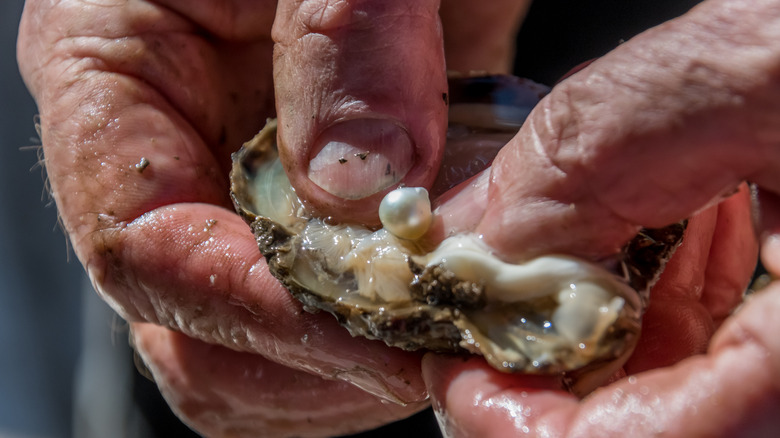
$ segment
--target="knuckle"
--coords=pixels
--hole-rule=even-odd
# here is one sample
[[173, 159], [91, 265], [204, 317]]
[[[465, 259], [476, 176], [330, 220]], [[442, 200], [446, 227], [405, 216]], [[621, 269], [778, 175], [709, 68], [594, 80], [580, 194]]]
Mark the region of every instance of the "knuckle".
[[388, 1], [356, 0], [302, 0], [291, 15], [296, 37], [311, 33], [320, 33], [325, 34], [344, 29], [357, 30], [380, 31], [387, 28], [387, 23], [396, 23], [398, 17], [425, 17], [426, 21], [438, 20], [438, 0], [409, 0], [386, 2]]
[[297, 15], [297, 19], [301, 27], [307, 31], [313, 33], [324, 33], [328, 31], [349, 25], [354, 21], [353, 15], [355, 12], [354, 3], [346, 0], [307, 0], [301, 3]]

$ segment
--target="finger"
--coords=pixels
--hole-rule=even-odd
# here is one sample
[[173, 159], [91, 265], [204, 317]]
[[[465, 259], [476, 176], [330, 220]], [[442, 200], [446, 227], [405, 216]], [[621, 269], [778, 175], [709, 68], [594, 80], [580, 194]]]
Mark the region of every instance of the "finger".
[[440, 13], [444, 30], [444, 45], [448, 70], [461, 73], [482, 72], [493, 74], [510, 74], [513, 66], [517, 31], [531, 4], [530, 0], [501, 0], [489, 2], [476, 2], [465, 0], [443, 0]]
[[755, 266], [757, 254], [757, 244], [751, 225], [751, 197], [747, 185], [743, 185], [739, 192], [722, 203], [704, 210], [690, 219], [682, 244], [665, 268], [661, 277], [652, 290], [650, 303], [643, 317], [643, 333], [633, 354], [624, 367], [627, 374], [635, 374], [645, 370], [672, 365], [689, 356], [704, 353], [715, 329], [741, 302]]
[[688, 357], [706, 352], [710, 340], [716, 329], [712, 317], [698, 301], [682, 301], [665, 299], [657, 300], [651, 299], [642, 320], [642, 334], [633, 353], [626, 363], [623, 368], [627, 375], [634, 375], [640, 372], [673, 365]]
[[[458, 358], [429, 354], [423, 358], [423, 375], [427, 384], [433, 407], [444, 436], [451, 438], [478, 436], [488, 438], [523, 433], [533, 436], [564, 436], [567, 424], [549, 421], [547, 427], [534, 427], [536, 422], [542, 423], [536, 416], [548, 411], [569, 410], [576, 401], [575, 397], [562, 389], [560, 383], [554, 379], [523, 375], [519, 376], [501, 374], [487, 366], [483, 360]], [[529, 409], [529, 403], [522, 400], [528, 398], [533, 399], [535, 409]]]
[[207, 344], [155, 325], [137, 323], [132, 326], [133, 344], [167, 400], [179, 417], [196, 430], [208, 436], [254, 437], [259, 436], [269, 437], [342, 435], [368, 429], [405, 417], [424, 407], [428, 403], [405, 406], [385, 403], [345, 382], [329, 380], [281, 366], [258, 355], [233, 351], [219, 346]]
[[322, 215], [341, 220], [378, 224], [377, 209], [383, 195], [399, 184], [428, 187], [432, 184], [442, 151], [447, 110], [447, 89], [437, 0], [382, 2], [354, 0], [340, 2], [287, 0], [279, 3], [273, 34], [275, 41], [274, 68], [282, 159], [295, 191]]
[[704, 3], [685, 16], [644, 33], [562, 82], [541, 102], [509, 147], [504, 148], [493, 164], [485, 216], [477, 230], [491, 244], [509, 257], [562, 250], [592, 256], [613, 252], [636, 232], [638, 225], [662, 226], [688, 216], [732, 192], [743, 179], [755, 181], [769, 190], [779, 191], [776, 169], [780, 166], [780, 154], [777, 150], [780, 82], [774, 73], [780, 64], [780, 52], [773, 43], [780, 34], [777, 2], [763, 1], [749, 5], [739, 1], [721, 0]]
[[753, 224], [755, 220], [753, 216], [754, 209], [751, 190], [744, 184], [739, 193], [718, 205], [718, 220], [713, 235], [713, 242], [708, 256], [703, 293], [701, 299], [702, 304], [712, 316], [717, 327], [742, 302], [743, 296], [749, 285], [758, 260], [758, 242]]
[[213, 35], [226, 40], [238, 40], [242, 41], [262, 39], [270, 40], [270, 35], [276, 8], [276, 0], [155, 0], [155, 2], [173, 10], [193, 22]]
[[[21, 68], [34, 94], [41, 113], [41, 129], [48, 176], [66, 230], [74, 235], [75, 249], [81, 258], [80, 239], [89, 232], [131, 220], [154, 207], [180, 201], [199, 201], [228, 206], [227, 185], [228, 156], [263, 123], [259, 119], [272, 113], [264, 106], [273, 95], [270, 69], [257, 59], [271, 60], [271, 43], [269, 39], [212, 46], [200, 33], [199, 27], [176, 13], [149, 3], [123, 2], [108, 8], [88, 2], [59, 2], [54, 8], [34, 0], [26, 4], [19, 39]], [[246, 58], [255, 61], [240, 70], [232, 68]]]
[[[83, 2], [61, 2], [50, 8], [29, 1], [19, 45], [36, 50], [22, 62], [41, 109], [42, 138], [50, 183], [65, 228], [77, 254], [100, 294], [126, 319], [160, 323], [202, 340], [261, 354], [294, 367], [353, 382], [364, 389], [396, 402], [424, 399], [418, 356], [393, 352], [377, 342], [354, 341], [330, 318], [306, 314], [268, 273], [249, 230], [229, 206], [227, 175], [229, 142], [237, 144], [259, 126], [242, 126], [245, 117], [262, 115], [263, 87], [270, 85], [271, 73], [258, 67], [258, 54], [271, 47], [269, 41], [226, 43], [218, 47], [208, 45], [199, 27], [182, 19], [181, 15], [139, 2], [124, 2], [110, 9]], [[257, 101], [233, 95], [248, 90]], [[230, 69], [241, 61], [247, 62], [239, 74]], [[191, 66], [180, 70], [166, 64]], [[321, 352], [320, 359], [307, 360]]]
[[659, 280], [650, 292], [650, 300], [642, 320], [642, 334], [633, 353], [624, 366], [626, 374], [631, 375], [650, 369], [671, 365], [689, 356], [705, 352], [710, 339], [715, 330], [712, 317], [700, 302], [705, 283], [705, 271], [716, 225], [718, 221], [718, 209], [716, 205], [705, 210], [690, 219], [682, 243], [666, 266]]
[[698, 213], [691, 218], [681, 245], [664, 269], [663, 273], [653, 289], [652, 299], [699, 301], [716, 320], [722, 320], [740, 302], [756, 263], [758, 246], [753, 227], [751, 192], [746, 184], [741, 184], [739, 191], [719, 204], [708, 208]]
[[[744, 178], [762, 178], [770, 187], [774, 182], [763, 169], [778, 165], [749, 161], [753, 158], [723, 156], [742, 142], [766, 153], [770, 146], [757, 142], [752, 132], [740, 137], [740, 124], [728, 120], [722, 137], [736, 143], [713, 141], [708, 130], [711, 122], [702, 123], [695, 118], [720, 118], [725, 107], [717, 101], [704, 103], [712, 106], [712, 113], [687, 114], [691, 104], [683, 109], [670, 107], [647, 115], [628, 111], [632, 84], [605, 84], [600, 96], [593, 96], [592, 107], [573, 107], [569, 81], [582, 79], [581, 89], [587, 94], [607, 77], [615, 79], [615, 64], [627, 70], [650, 63], [627, 62], [633, 56], [651, 51], [663, 52], [668, 34], [686, 41], [690, 36], [680, 29], [698, 24], [707, 41], [705, 19], [695, 14], [668, 26], [664, 35], [658, 29], [637, 38], [571, 78], [553, 92], [514, 141], [495, 161], [486, 192], [487, 202], [477, 231], [508, 257], [524, 258], [546, 252], [565, 251], [596, 258], [617, 251], [643, 224], [660, 226], [695, 213], [731, 191]], [[670, 364], [692, 354], [704, 351], [714, 327], [713, 312], [721, 314], [737, 302], [756, 254], [753, 239], [733, 247], [739, 251], [725, 256], [727, 242], [750, 234], [748, 211], [743, 192], [731, 220], [725, 213], [722, 221], [691, 225], [699, 235], [688, 235], [693, 243], [681, 248], [684, 263], [670, 266], [670, 279], [653, 299], [645, 321], [647, 333], [658, 335], [644, 337], [636, 358], [629, 365], [629, 372]], [[681, 89], [654, 90], [658, 77], [648, 78], [646, 85], [635, 70], [626, 75], [648, 87], [632, 97], [645, 106], [655, 103], [646, 101], [655, 93], [663, 105], [674, 101], [673, 92], [695, 101]], [[765, 117], [760, 111], [765, 104], [754, 89], [742, 90], [754, 102], [754, 117]], [[636, 190], [620, 201], [617, 207], [602, 193]], [[712, 255], [712, 289], [704, 293], [707, 280], [704, 268]], [[656, 126], [640, 125], [657, 114], [672, 117]], [[713, 247], [709, 244], [716, 235], [726, 240], [721, 247]], [[692, 125], [677, 129], [683, 116], [693, 119]], [[740, 108], [726, 108], [735, 119], [743, 116]], [[572, 113], [560, 126], [558, 117], [573, 108]], [[735, 166], [720, 174], [715, 164]], [[766, 65], [759, 62], [753, 67], [760, 73]], [[602, 153], [615, 156], [603, 161], [598, 157]], [[654, 38], [664, 43], [652, 49]], [[759, 128], [771, 132], [771, 123]], [[675, 136], [688, 138], [682, 145]], [[676, 207], [678, 216], [668, 213]], [[646, 142], [644, 150], [635, 146]], [[695, 13], [706, 15], [706, 8]], [[696, 155], [703, 164], [697, 167]], [[469, 188], [479, 191], [477, 183]], [[699, 302], [706, 294], [708, 302]], [[667, 55], [677, 56], [685, 50]]]
[[426, 397], [419, 373], [419, 355], [388, 348], [384, 343], [353, 337], [328, 314], [307, 314], [288, 291], [271, 276], [251, 234], [239, 217], [228, 210], [197, 204], [178, 204], [156, 209], [120, 229], [107, 230], [94, 236], [96, 247], [105, 248], [89, 262], [90, 275], [98, 290], [127, 319], [153, 322], [182, 332], [191, 337], [237, 350], [260, 354], [284, 365], [334, 379], [345, 380], [385, 400], [397, 403], [414, 403]]
[[656, 436], [660, 433], [672, 437], [701, 436], [771, 436], [780, 425], [775, 413], [780, 406], [780, 381], [777, 374], [779, 345], [775, 335], [780, 328], [774, 315], [780, 310], [780, 286], [775, 284], [772, 290], [753, 300], [734, 318], [722, 327], [708, 355], [687, 359], [677, 366], [634, 376], [597, 391], [582, 401], [553, 387], [546, 390], [526, 387], [521, 377], [516, 385], [478, 361], [454, 361], [426, 356], [423, 365], [424, 374], [437, 414], [451, 436], [501, 436], [521, 432], [547, 436]]

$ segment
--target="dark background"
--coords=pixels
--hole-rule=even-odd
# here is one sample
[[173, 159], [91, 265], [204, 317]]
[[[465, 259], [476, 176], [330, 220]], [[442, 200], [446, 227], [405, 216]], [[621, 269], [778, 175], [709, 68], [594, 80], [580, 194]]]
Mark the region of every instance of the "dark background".
[[[3, 0], [0, 4], [0, 147], [0, 436], [5, 438], [28, 437], [73, 437], [77, 366], [83, 353], [82, 328], [84, 309], [101, 305], [93, 303], [94, 296], [84, 294], [85, 284], [83, 270], [67, 247], [67, 242], [57, 224], [56, 212], [45, 191], [42, 168], [38, 166], [37, 137], [33, 123], [36, 109], [19, 76], [15, 60], [16, 33], [23, 0]], [[517, 74], [550, 85], [578, 63], [600, 56], [642, 30], [681, 14], [698, 2], [693, 0], [537, 0], [518, 37]], [[129, 375], [130, 388], [109, 389], [109, 397], [141, 400], [145, 407], [136, 413], [161, 437], [185, 437], [187, 429], [171, 419], [151, 384], [136, 375]], [[400, 436], [434, 437], [440, 434], [430, 411], [360, 437]], [[126, 337], [111, 322], [111, 318], [91, 319], [92, 328], [84, 331], [115, 347], [120, 360], [130, 360], [126, 352]], [[93, 366], [111, 369], [116, 357], [86, 355]], [[121, 417], [116, 422], [114, 436], [133, 436]], [[142, 437], [155, 436], [147, 428]]]
[[588, 1], [566, 0], [536, 0], [532, 6], [528, 17], [519, 32], [515, 66], [516, 74], [549, 85], [553, 84], [572, 68], [585, 61], [599, 57], [644, 30], [683, 14], [700, 1], [698, 0], [595, 0]]
[[33, 121], [37, 110], [19, 75], [15, 58], [15, 46], [17, 27], [23, 4], [22, 0], [1, 0], [0, 5], [0, 437], [66, 437], [70, 430], [70, 410], [76, 359], [80, 349], [79, 334], [81, 267], [76, 261], [66, 262], [69, 256], [64, 235], [58, 228], [55, 210], [44, 189], [42, 169], [37, 163], [37, 137]]

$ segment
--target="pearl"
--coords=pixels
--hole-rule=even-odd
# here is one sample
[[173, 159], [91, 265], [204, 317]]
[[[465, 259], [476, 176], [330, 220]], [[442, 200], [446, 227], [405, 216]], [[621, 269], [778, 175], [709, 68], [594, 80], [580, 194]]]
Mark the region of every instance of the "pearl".
[[379, 208], [379, 217], [385, 229], [395, 236], [402, 239], [414, 240], [423, 236], [431, 225], [433, 217], [428, 193], [425, 188], [417, 187], [400, 187], [387, 194], [381, 202]]

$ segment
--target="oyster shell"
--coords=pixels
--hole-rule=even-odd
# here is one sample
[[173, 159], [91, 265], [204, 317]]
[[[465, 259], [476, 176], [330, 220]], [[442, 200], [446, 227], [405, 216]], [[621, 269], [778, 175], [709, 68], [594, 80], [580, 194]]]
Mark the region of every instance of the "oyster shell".
[[[276, 121], [270, 120], [264, 129], [234, 154], [230, 190], [237, 210], [251, 228], [272, 272], [309, 311], [330, 311], [352, 334], [382, 340], [389, 345], [406, 349], [424, 348], [446, 352], [467, 351], [483, 355], [498, 370], [537, 373], [555, 373], [575, 370], [614, 359], [631, 350], [637, 341], [648, 291], [683, 235], [684, 223], [657, 230], [644, 230], [626, 247], [614, 273], [600, 265], [562, 255], [541, 257], [519, 265], [508, 264], [495, 257], [476, 235], [450, 236], [433, 249], [415, 240], [399, 238], [384, 228], [376, 230], [356, 224], [333, 224], [309, 214], [293, 190], [276, 154]], [[452, 172], [445, 167], [433, 189], [440, 192], [482, 169], [514, 133], [546, 88], [520, 79], [501, 76], [451, 81], [451, 104], [448, 149], [462, 155], [467, 147], [478, 151], [471, 170]], [[477, 90], [477, 100], [461, 103], [469, 88]]]

